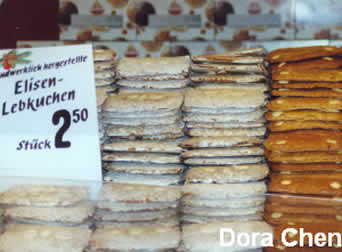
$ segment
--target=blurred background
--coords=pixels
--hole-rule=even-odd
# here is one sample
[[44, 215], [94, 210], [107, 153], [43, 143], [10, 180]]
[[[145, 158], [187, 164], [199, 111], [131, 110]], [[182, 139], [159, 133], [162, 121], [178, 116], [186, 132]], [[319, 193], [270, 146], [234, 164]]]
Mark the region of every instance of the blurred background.
[[47, 46], [91, 42], [94, 46], [113, 48], [117, 50], [119, 56], [136, 57], [151, 57], [209, 53], [217, 53], [234, 48], [246, 47], [258, 45], [264, 46], [267, 50], [294, 45], [334, 44], [339, 45], [342, 38], [342, 19], [340, 15], [342, 8], [342, 0], [187, 0], [30, 0], [0, 0], [0, 25], [3, 32], [0, 38], [0, 48]]

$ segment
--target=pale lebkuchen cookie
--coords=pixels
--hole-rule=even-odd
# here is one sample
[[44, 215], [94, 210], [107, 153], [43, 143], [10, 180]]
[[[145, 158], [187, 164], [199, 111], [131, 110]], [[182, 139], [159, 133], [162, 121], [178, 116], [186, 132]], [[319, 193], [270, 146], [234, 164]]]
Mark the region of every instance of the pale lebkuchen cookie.
[[270, 90], [269, 85], [265, 83], [200, 83], [195, 85], [194, 88], [199, 89], [224, 89], [233, 90], [231, 89], [238, 90], [255, 90], [263, 92], [266, 92]]
[[281, 62], [289, 62], [298, 61], [316, 58], [323, 57], [333, 56], [342, 54], [342, 48], [338, 48], [334, 46], [313, 46], [309, 47], [287, 48], [285, 48], [274, 50], [268, 54], [266, 58], [268, 62], [272, 63]]
[[93, 233], [90, 242], [91, 251], [171, 251], [179, 246], [181, 235], [179, 227], [168, 227], [161, 225], [135, 225], [127, 227], [121, 226], [116, 226], [100, 228]]
[[283, 193], [305, 195], [330, 196], [334, 196], [339, 197], [342, 195], [342, 174], [336, 173], [320, 173], [316, 174], [270, 174], [270, 182], [268, 188], [269, 192], [276, 193]]
[[327, 172], [342, 172], [342, 164], [330, 163], [314, 163], [296, 164], [276, 163], [269, 163], [271, 170], [275, 172], [320, 172], [318, 171]]
[[271, 111], [286, 111], [303, 110], [307, 109], [323, 111], [330, 112], [337, 112], [342, 109], [342, 100], [334, 98], [313, 98], [291, 97], [286, 97], [284, 98], [277, 98], [271, 101], [267, 104], [267, 108]]
[[267, 195], [267, 203], [270, 204], [276, 204], [295, 207], [314, 207], [337, 208], [341, 208], [342, 206], [342, 197], [321, 196], [301, 195], [279, 194], [272, 193], [272, 194]]
[[187, 171], [185, 179], [187, 183], [205, 183], [209, 184], [213, 183], [218, 184], [232, 183], [241, 182], [256, 181], [264, 179], [268, 175], [269, 171], [268, 166], [264, 164], [254, 164], [252, 165], [248, 165], [226, 166], [211, 166], [197, 167], [193, 167]]
[[262, 144], [262, 140], [256, 137], [249, 137], [245, 136], [237, 137], [221, 136], [223, 137], [195, 137], [189, 138], [180, 143], [179, 146], [187, 149], [204, 148], [213, 148], [234, 147], [254, 146], [258, 146]]
[[271, 81], [270, 84], [271, 88], [275, 89], [279, 89], [283, 88], [288, 89], [304, 89], [323, 88], [329, 88], [333, 89], [338, 92], [341, 91], [342, 87], [342, 83], [340, 81], [339, 83], [333, 82], [309, 82], [311, 81], [305, 82], [298, 82], [280, 81]]
[[312, 110], [297, 110], [299, 111], [295, 111], [279, 112], [280, 111], [272, 112], [266, 112], [265, 115], [265, 119], [269, 121], [325, 121], [323, 122], [329, 121], [333, 121], [335, 122], [342, 121], [342, 112], [323, 112]]
[[226, 83], [252, 83], [256, 82], [265, 81], [266, 77], [263, 75], [258, 74], [248, 75], [219, 75], [207, 74], [205, 75], [196, 75], [191, 77], [192, 82], [199, 83], [205, 82]]
[[105, 184], [101, 189], [99, 196], [99, 201], [107, 202], [111, 202], [118, 203], [116, 202], [135, 203], [151, 203], [172, 202], [180, 200], [181, 196], [181, 188], [177, 187], [152, 186], [146, 185], [117, 184]]
[[301, 164], [308, 163], [341, 163], [342, 161], [342, 152], [335, 152], [332, 151], [328, 152], [319, 151], [311, 152], [299, 152], [293, 153], [278, 152], [265, 150], [265, 155], [269, 162], [286, 163], [297, 163]]
[[210, 158], [206, 157], [200, 158], [189, 158], [183, 161], [186, 165], [195, 166], [199, 166], [203, 165], [208, 166], [208, 165], [213, 166], [230, 165], [234, 165], [251, 164], [261, 163], [263, 162], [263, 158], [260, 154], [260, 156], [251, 156], [231, 157], [220, 157]]
[[83, 227], [50, 226], [38, 225], [8, 225], [5, 232], [0, 235], [0, 251], [13, 252], [21, 251], [22, 252], [28, 252], [32, 251], [39, 252], [43, 252], [47, 251], [52, 252], [67, 252], [65, 251], [80, 252], [85, 251], [88, 246], [91, 234], [91, 230], [87, 228]]
[[94, 213], [94, 207], [84, 204], [84, 205], [69, 207], [11, 207], [6, 209], [4, 215], [7, 221], [11, 221], [16, 222], [28, 224], [28, 223], [52, 225], [55, 224], [59, 224], [69, 226], [85, 224]]
[[187, 128], [191, 129], [192, 128], [209, 128], [207, 129], [214, 128], [222, 129], [239, 128], [253, 128], [260, 127], [264, 126], [265, 122], [264, 118], [260, 120], [247, 122], [187, 122]]
[[224, 63], [243, 64], [257, 64], [262, 63], [265, 61], [264, 57], [258, 56], [229, 56], [221, 54], [215, 54], [213, 55], [205, 55], [193, 56], [192, 59], [195, 62], [213, 62]]
[[[178, 134], [182, 133], [183, 129], [183, 123], [176, 122], [175, 124], [171, 124], [163, 125], [159, 124], [150, 126], [145, 125], [139, 126], [109, 126], [107, 129], [107, 136], [114, 137], [122, 137], [122, 138], [150, 136], [152, 137], [158, 135], [165, 135]], [[125, 120], [125, 118], [122, 119]]]
[[279, 245], [275, 247], [265, 247], [263, 251], [266, 252], [338, 252], [342, 250], [340, 248], [330, 247], [287, 247], [280, 245]]
[[[188, 122], [215, 122], [219, 123], [230, 122], [249, 122], [263, 120], [263, 118], [265, 111], [264, 109], [257, 109], [256, 111], [236, 114], [237, 113], [185, 113], [183, 116], [183, 121]], [[226, 90], [224, 91], [230, 92], [230, 90]]]
[[194, 56], [191, 58], [195, 61], [194, 59], [196, 59], [199, 61], [207, 61], [210, 59], [211, 59], [216, 56], [223, 56], [221, 57], [228, 56], [260, 56], [265, 55], [265, 51], [264, 48], [260, 47], [254, 47], [256, 48], [240, 49], [232, 50], [219, 54], [202, 55]]
[[175, 154], [155, 153], [143, 152], [139, 153], [125, 152], [111, 152], [108, 154], [103, 155], [102, 160], [104, 161], [111, 162], [131, 162], [144, 163], [165, 164], [180, 164], [181, 162], [180, 156]]
[[125, 58], [121, 59], [117, 66], [116, 70], [116, 74], [119, 79], [140, 80], [152, 81], [167, 80], [172, 80], [183, 79], [189, 76], [190, 62], [190, 56], [181, 56], [179, 57], [171, 57], [149, 58]]
[[161, 89], [165, 90], [166, 89], [175, 90], [186, 87], [190, 82], [190, 80], [188, 79], [185, 79], [181, 80], [173, 80], [163, 81], [165, 80], [158, 81], [154, 81], [134, 80], [119, 80], [115, 83], [121, 87], [139, 89], [144, 89], [149, 91], [154, 90], [152, 89], [157, 90], [157, 91]]
[[263, 195], [257, 195], [259, 196], [243, 197], [237, 197], [231, 198], [224, 200], [225, 199], [220, 200], [200, 198], [193, 198], [192, 196], [188, 196], [182, 197], [181, 201], [181, 205], [184, 206], [196, 207], [217, 208], [231, 208], [235, 209], [240, 208], [244, 208], [253, 207], [257, 206], [264, 205], [265, 201], [265, 196]]
[[231, 157], [254, 156], [258, 156], [263, 155], [264, 149], [261, 147], [230, 147], [226, 148], [207, 148], [195, 149], [187, 151], [181, 154], [182, 158], [186, 159], [189, 158], [198, 158], [209, 157], [207, 158], [214, 157], [212, 158], [219, 157]]
[[115, 75], [114, 71], [110, 70], [103, 70], [101, 71], [96, 71], [95, 74], [95, 79], [98, 80], [105, 80], [110, 79], [112, 81], [116, 80], [114, 79]]
[[94, 65], [95, 71], [99, 71], [104, 70], [113, 69], [115, 67], [116, 63], [116, 61], [112, 59], [112, 60], [107, 61], [103, 61], [99, 62], [100, 61], [94, 62]]
[[296, 206], [292, 206], [286, 205], [282, 203], [276, 204], [266, 203], [265, 207], [265, 211], [267, 212], [274, 213], [281, 213], [290, 214], [307, 215], [334, 216], [340, 216], [342, 219], [342, 208], [340, 207], [327, 207], [319, 206], [321, 207], [313, 206], [302, 206], [298, 205]]
[[154, 211], [150, 211], [128, 212], [116, 212], [104, 210], [100, 210], [98, 209], [95, 213], [94, 219], [97, 221], [104, 222], [128, 222], [132, 223], [136, 222], [140, 222], [155, 221], [168, 218], [173, 218], [176, 216], [177, 212], [173, 209], [167, 209]]
[[155, 175], [174, 174], [178, 174], [183, 172], [186, 167], [180, 164], [143, 164], [127, 162], [114, 162], [112, 163], [105, 163], [102, 167], [106, 170], [112, 171], [129, 174], [151, 174]]
[[104, 103], [103, 108], [105, 112], [118, 113], [122, 113], [155, 112], [155, 113], [162, 112], [173, 111], [180, 108], [183, 102], [183, 94], [176, 92], [167, 93], [163, 92], [154, 92], [152, 93], [129, 93], [109, 96]]
[[298, 130], [310, 130], [314, 129], [335, 130], [341, 130], [342, 128], [342, 124], [341, 122], [323, 121], [278, 121], [276, 122], [271, 122], [267, 124], [268, 128], [271, 132], [280, 132]]
[[62, 207], [71, 206], [87, 200], [88, 198], [88, 191], [87, 187], [73, 186], [32, 185], [17, 185], [0, 194], [0, 205], [10, 205], [42, 207]]
[[144, 152], [165, 153], [179, 153], [183, 151], [181, 147], [179, 147], [177, 143], [153, 141], [118, 141], [120, 142], [116, 142], [105, 144], [104, 147], [103, 151], [117, 151], [122, 152], [120, 151], [129, 152]]
[[308, 89], [286, 89], [283, 88], [279, 89], [274, 89], [270, 92], [272, 96], [283, 97], [336, 97], [341, 98], [342, 96], [342, 90], [330, 89], [326, 88]]
[[114, 78], [110, 78], [108, 79], [96, 79], [95, 82], [96, 88], [100, 88], [108, 86], [114, 84], [115, 80]]
[[100, 61], [109, 61], [113, 60], [116, 56], [116, 51], [111, 49], [97, 49], [93, 50], [93, 58], [95, 62]]
[[224, 74], [229, 72], [242, 73], [264, 73], [267, 71], [266, 70], [263, 63], [258, 63], [260, 64], [250, 65], [230, 64], [221, 64], [223, 65], [217, 64], [194, 64], [191, 66], [191, 70], [196, 72], [200, 72], [204, 73], [213, 72], [217, 74]]
[[266, 132], [266, 127], [260, 127], [256, 128], [236, 128], [232, 129], [232, 128], [228, 129], [224, 129], [212, 128], [211, 129], [203, 128], [198, 129], [198, 128], [189, 129], [188, 131], [188, 135], [190, 136], [197, 137], [214, 137], [229, 136], [233, 136], [233, 137], [237, 136], [258, 137], [264, 137], [264, 136]]
[[183, 197], [187, 197], [195, 199], [201, 198], [205, 199], [216, 200], [230, 200], [233, 198], [245, 197], [264, 196], [267, 190], [266, 185], [264, 181], [257, 181], [259, 182], [243, 183], [221, 184], [186, 184], [181, 188]]
[[[299, 233], [300, 228], [303, 228], [305, 232], [309, 232], [310, 233], [314, 236], [318, 233], [324, 233], [328, 238], [328, 233], [342, 233], [342, 223], [336, 223], [332, 225], [309, 224], [302, 224], [288, 225], [288, 224], [277, 226], [274, 227], [273, 232], [275, 241], [281, 243], [282, 239], [281, 239], [283, 231], [288, 228], [290, 227], [295, 229], [298, 231], [297, 234], [293, 233], [287, 233], [286, 239], [288, 242], [295, 241], [300, 241], [300, 231]], [[303, 238], [304, 240], [304, 244], [308, 246], [308, 236], [304, 236]], [[335, 236], [331, 238], [333, 238], [333, 243], [337, 245], [337, 237]]]
[[183, 180], [181, 174], [170, 174], [166, 175], [150, 174], [132, 174], [113, 171], [112, 170], [105, 173], [103, 179], [105, 182], [109, 182], [121, 184], [140, 184], [149, 185], [164, 186], [175, 185], [180, 184]]
[[288, 63], [284, 62], [272, 64], [270, 67], [270, 70], [272, 73], [278, 71], [291, 71], [306, 70], [327, 69], [338, 69], [342, 67], [342, 57], [323, 57], [321, 58], [308, 60], [296, 62], [290, 62]]
[[[209, 90], [193, 89], [188, 91], [185, 95], [183, 110], [192, 112], [196, 109], [206, 111], [208, 108], [214, 112], [224, 112], [225, 109], [229, 109], [229, 111], [234, 109], [255, 109], [264, 106], [265, 102], [265, 98], [263, 93], [259, 91], [235, 90], [230, 91], [232, 92], [222, 92], [222, 90]], [[341, 103], [341, 109], [342, 107], [342, 101]]]
[[328, 225], [332, 225], [340, 223], [342, 224], [342, 221], [336, 218], [336, 216], [322, 216], [314, 215], [302, 214], [304, 215], [296, 214], [289, 214], [277, 212], [272, 213], [268, 212], [264, 212], [264, 218], [266, 222], [274, 226], [283, 225], [287, 225], [291, 226], [297, 224], [301, 225], [304, 224], [311, 224]]
[[[195, 224], [203, 224], [216, 222], [237, 221], [243, 221], [247, 222], [252, 221], [259, 221], [263, 220], [263, 216], [259, 214], [259, 215], [255, 214], [255, 215], [234, 216], [201, 216], [189, 214], [190, 215], [187, 214], [182, 216], [181, 221], [182, 225]], [[261, 250], [250, 250], [244, 252], [262, 252], [262, 248]], [[179, 250], [179, 252], [183, 251]]]
[[272, 151], [287, 152], [292, 152], [315, 151], [342, 151], [342, 133], [338, 131], [314, 130], [300, 130], [296, 131], [283, 133], [271, 133], [268, 137], [264, 143], [265, 148]]
[[273, 72], [272, 75], [272, 79], [274, 80], [285, 81], [307, 81], [328, 82], [341, 82], [342, 80], [342, 70], [324, 70], [316, 69], [314, 70], [308, 70], [286, 71], [281, 71]]

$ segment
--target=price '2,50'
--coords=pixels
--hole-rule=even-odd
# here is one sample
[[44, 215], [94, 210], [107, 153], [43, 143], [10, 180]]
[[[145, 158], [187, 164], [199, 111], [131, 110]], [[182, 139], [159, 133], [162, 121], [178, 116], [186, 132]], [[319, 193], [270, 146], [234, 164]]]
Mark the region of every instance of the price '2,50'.
[[68, 110], [62, 109], [64, 110], [59, 110], [54, 113], [52, 119], [52, 123], [57, 126], [60, 122], [62, 118], [63, 119], [63, 123], [62, 125], [57, 132], [55, 136], [55, 147], [58, 148], [68, 148], [71, 146], [71, 142], [63, 140], [64, 135], [71, 125], [71, 123], [75, 123], [76, 124], [80, 122], [84, 122], [87, 121], [88, 117], [88, 110], [85, 108], [81, 109], [76, 109], [70, 112]]

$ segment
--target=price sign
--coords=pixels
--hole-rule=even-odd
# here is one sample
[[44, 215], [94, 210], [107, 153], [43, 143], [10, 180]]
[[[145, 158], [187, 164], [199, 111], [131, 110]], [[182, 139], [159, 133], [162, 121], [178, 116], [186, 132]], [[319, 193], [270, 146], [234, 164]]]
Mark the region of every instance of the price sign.
[[0, 161], [0, 177], [32, 177], [75, 180], [101, 181], [102, 177], [101, 173], [100, 154], [97, 118], [93, 58], [91, 45], [11, 50], [0, 51]]

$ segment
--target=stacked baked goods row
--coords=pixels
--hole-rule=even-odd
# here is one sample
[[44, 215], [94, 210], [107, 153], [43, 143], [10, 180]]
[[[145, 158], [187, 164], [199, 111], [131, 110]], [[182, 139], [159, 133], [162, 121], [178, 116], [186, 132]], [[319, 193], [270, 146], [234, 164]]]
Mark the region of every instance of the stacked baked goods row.
[[[153, 215], [155, 210], [164, 208], [163, 215], [167, 214], [167, 208], [172, 208], [176, 206], [182, 194], [180, 186], [168, 187], [141, 185], [137, 187], [129, 187], [129, 185], [105, 184], [98, 195], [98, 200], [93, 202], [88, 200], [87, 188], [78, 186], [26, 185], [18, 185], [0, 194], [0, 203], [4, 210], [6, 225], [5, 230], [0, 233], [0, 251], [13, 252], [43, 252], [47, 251], [52, 252], [95, 252], [106, 251], [110, 252], [119, 251], [227, 251], [226, 248], [219, 249], [219, 228], [231, 229], [236, 232], [272, 232], [271, 227], [260, 221], [242, 222], [228, 222], [212, 223], [205, 226], [191, 225], [185, 226], [182, 233], [179, 228], [179, 221], [175, 219], [157, 219], [153, 222], [142, 222], [138, 223], [102, 221], [98, 219], [97, 210], [113, 209], [120, 211], [128, 209], [135, 209], [136, 217], [145, 215], [138, 212], [142, 209], [149, 209]], [[181, 240], [186, 241], [188, 249], [180, 248]], [[128, 216], [124, 213], [119, 213], [122, 220]], [[260, 252], [256, 249], [249, 252]], [[255, 243], [260, 245], [260, 239]]]
[[95, 222], [95, 246], [92, 251], [125, 251], [138, 250], [159, 251], [165, 249], [175, 249], [179, 246], [181, 234], [179, 224], [179, 203], [182, 193], [179, 185], [183, 183], [183, 172], [185, 167], [182, 163], [180, 154], [183, 150], [179, 145], [184, 139], [184, 124], [181, 117], [181, 109], [184, 99], [184, 95], [181, 89], [189, 83], [188, 79], [190, 63], [189, 57], [178, 57], [170, 59], [143, 59], [125, 58], [120, 61], [116, 70], [117, 82], [120, 86], [119, 94], [112, 95], [106, 99], [103, 105], [103, 117], [102, 121], [106, 127], [106, 135], [107, 141], [103, 144], [104, 180], [105, 184], [99, 198], [94, 218]]
[[98, 113], [99, 131], [100, 143], [103, 143], [105, 141], [104, 130], [102, 123], [102, 105], [107, 96], [115, 92], [117, 88], [115, 84], [115, 75], [116, 57], [116, 53], [114, 50], [106, 49], [94, 49], [93, 54], [95, 74], [96, 93], [97, 113]]
[[91, 232], [90, 227], [92, 222], [90, 221], [94, 211], [94, 208], [88, 200], [88, 191], [86, 187], [70, 186], [24, 185], [19, 185], [11, 188], [4, 192], [0, 193], [0, 204], [4, 212], [5, 228], [3, 233], [0, 232], [0, 251], [14, 252], [19, 251], [25, 252], [34, 251], [38, 252], [43, 251], [74, 251], [83, 252], [88, 246], [90, 240]]
[[[102, 251], [158, 251], [171, 250], [178, 247], [181, 239], [181, 235], [177, 221], [174, 218], [173, 222], [161, 220], [154, 223], [134, 224], [128, 222], [114, 223], [107, 221], [103, 222], [109, 215], [103, 215], [105, 219], [99, 219], [99, 211], [105, 211], [105, 209], [114, 209], [119, 211], [128, 209], [137, 211], [135, 218], [143, 218], [145, 214], [140, 214], [139, 210], [144, 209], [148, 210], [175, 208], [182, 192], [179, 187], [168, 188], [164, 187], [141, 186], [137, 188], [112, 184], [108, 184], [103, 186], [100, 192], [98, 201], [92, 202], [88, 200], [88, 191], [86, 187], [72, 186], [23, 185], [15, 186], [0, 194], [0, 201], [6, 224], [5, 230], [0, 231], [0, 251], [13, 252], [46, 252], [82, 252], [89, 251], [93, 252]], [[119, 217], [123, 220], [128, 217], [123, 213], [118, 213]], [[163, 210], [165, 216], [168, 210]]]
[[178, 57], [146, 58], [125, 58], [121, 59], [116, 70], [117, 82], [120, 88], [120, 92], [157, 92], [164, 91], [168, 92], [175, 91], [182, 91], [189, 83], [189, 70], [190, 60], [189, 56], [182, 56]]
[[[268, 56], [272, 78], [271, 86], [273, 99], [267, 106], [269, 110], [266, 115], [270, 132], [269, 136], [265, 143], [265, 154], [273, 171], [270, 177], [269, 190], [272, 194], [267, 198], [265, 217], [268, 222], [275, 226], [275, 237], [278, 248], [267, 249], [267, 251], [294, 251], [281, 245], [281, 231], [288, 227], [297, 228], [305, 228], [305, 231], [310, 233], [340, 231], [342, 227], [342, 199], [342, 175], [341, 170], [342, 152], [342, 115], [341, 111], [342, 107], [342, 49], [331, 46], [317, 46], [312, 47], [281, 49], [271, 52]], [[287, 240], [298, 239], [298, 235], [289, 234]], [[309, 240], [304, 240], [307, 247]]]
[[[264, 180], [267, 176], [269, 170], [263, 158], [263, 140], [265, 132], [264, 108], [267, 98], [264, 92], [267, 91], [264, 63], [264, 50], [260, 48], [233, 51], [223, 54], [194, 56], [193, 60], [191, 77], [193, 88], [186, 91], [183, 109], [183, 116], [190, 138], [182, 142], [180, 146], [187, 150], [181, 154], [184, 162], [189, 168], [186, 173], [182, 201], [183, 245], [185, 251], [224, 251], [228, 248], [220, 248], [218, 230], [229, 223], [248, 232], [255, 230], [267, 230], [271, 228], [263, 221], [263, 215], [266, 187]], [[245, 251], [253, 249], [261, 250], [261, 246], [258, 244], [253, 247], [235, 247], [230, 251]]]
[[[104, 180], [112, 183], [145, 184], [165, 186], [181, 184], [183, 178], [182, 173], [184, 169], [180, 155], [182, 148], [178, 145], [184, 139], [184, 124], [181, 117], [181, 109], [184, 99], [183, 91], [169, 92], [147, 92], [148, 87], [142, 86], [139, 92], [121, 92], [106, 99], [103, 105], [103, 118], [102, 122], [106, 125], [108, 141], [104, 146], [105, 153], [103, 157], [105, 173]], [[190, 66], [188, 57], [180, 57], [172, 59], [147, 59], [145, 64], [143, 59], [138, 62], [134, 59], [127, 58], [120, 61], [117, 68], [118, 82], [129, 79], [131, 75], [143, 83], [148, 80], [157, 81], [161, 88], [168, 83], [167, 79], [171, 79], [172, 85], [182, 80], [177, 78], [183, 78], [187, 80]]]

